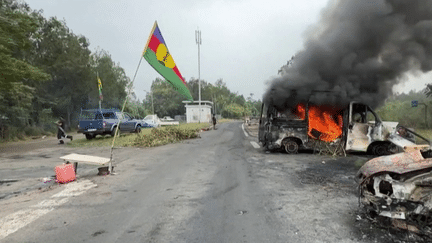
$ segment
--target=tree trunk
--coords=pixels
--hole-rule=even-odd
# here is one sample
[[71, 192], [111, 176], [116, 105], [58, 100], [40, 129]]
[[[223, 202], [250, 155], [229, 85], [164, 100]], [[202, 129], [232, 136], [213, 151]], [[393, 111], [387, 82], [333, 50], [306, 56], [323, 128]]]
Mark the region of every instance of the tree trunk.
[[71, 111], [70, 106], [68, 106], [67, 111], [67, 128], [65, 129], [69, 130], [70, 128], [70, 123], [71, 125], [70, 120]]

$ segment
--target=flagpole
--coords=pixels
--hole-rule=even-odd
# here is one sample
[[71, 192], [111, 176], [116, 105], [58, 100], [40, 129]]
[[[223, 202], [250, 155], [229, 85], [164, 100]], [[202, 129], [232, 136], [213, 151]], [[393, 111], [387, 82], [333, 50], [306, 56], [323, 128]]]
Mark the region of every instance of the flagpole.
[[99, 98], [99, 109], [101, 112], [101, 102], [100, 91], [99, 88], [100, 90], [99, 83], [99, 79], [100, 81], [99, 76], [97, 71], [98, 86]]
[[154, 25], [151, 32], [150, 33], [147, 43], [146, 43], [145, 47], [141, 56], [145, 56], [144, 55], [148, 47], [148, 45], [150, 41], [155, 29], [157, 26], [157, 21], [155, 21]]
[[[111, 149], [110, 150], [110, 154], [109, 171], [110, 175], [112, 172], [112, 165], [113, 149], [120, 125], [121, 121], [119, 118], [115, 131], [114, 137], [112, 143]], [[139, 68], [142, 60], [143, 59], [143, 55], [141, 55], [141, 57], [131, 84], [129, 86], [127, 94], [124, 102], [122, 108], [121, 112], [123, 115], [123, 112], [129, 96], [131, 92], [133, 85], [135, 79]]]

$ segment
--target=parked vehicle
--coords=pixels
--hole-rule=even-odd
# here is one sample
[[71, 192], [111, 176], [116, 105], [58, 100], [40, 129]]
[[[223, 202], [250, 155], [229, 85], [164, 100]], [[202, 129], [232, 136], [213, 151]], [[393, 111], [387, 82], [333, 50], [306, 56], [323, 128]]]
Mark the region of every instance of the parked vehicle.
[[88, 109], [86, 110], [81, 110], [80, 119], [79, 117], [78, 133], [83, 133], [89, 140], [94, 138], [98, 135], [109, 135], [114, 136], [116, 128], [120, 123], [119, 130], [122, 132], [135, 132], [139, 133], [144, 124], [142, 120], [133, 118], [134, 117], [127, 113], [122, 113], [121, 111], [114, 109]]
[[343, 147], [345, 151], [356, 151], [369, 152], [378, 156], [392, 154], [408, 146], [415, 146], [415, 143], [398, 134], [397, 129], [398, 122], [388, 122], [382, 121], [374, 111], [367, 105], [353, 101], [345, 108], [337, 111], [318, 106], [311, 103], [302, 104], [298, 104], [295, 109], [286, 111], [279, 111], [271, 104], [263, 104], [259, 124], [259, 140], [268, 150], [272, 150], [282, 148], [288, 153], [297, 153], [299, 149], [313, 149], [317, 141], [322, 141], [338, 143]]
[[144, 121], [143, 127], [147, 128], [148, 127], [153, 128], [160, 127], [161, 120], [159, 118], [156, 114], [152, 115], [148, 115], [144, 118], [143, 123]]
[[168, 116], [164, 116], [161, 120], [160, 125], [162, 126], [175, 125], [179, 125], [179, 121], [176, 121], [172, 118]]
[[160, 120], [163, 121], [174, 121], [174, 119], [169, 116], [165, 116]]

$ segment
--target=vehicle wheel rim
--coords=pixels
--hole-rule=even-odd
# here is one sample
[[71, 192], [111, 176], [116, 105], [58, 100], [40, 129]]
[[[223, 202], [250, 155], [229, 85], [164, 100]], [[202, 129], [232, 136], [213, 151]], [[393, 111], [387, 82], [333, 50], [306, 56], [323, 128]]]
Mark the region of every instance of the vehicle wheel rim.
[[388, 148], [388, 152], [391, 154], [393, 154], [397, 153], [397, 146], [393, 144], [391, 144]]
[[385, 145], [378, 145], [376, 146], [374, 151], [377, 156], [382, 156], [387, 154], [387, 149]]
[[297, 153], [298, 151], [298, 144], [294, 141], [288, 141], [285, 145], [285, 150], [288, 154]]

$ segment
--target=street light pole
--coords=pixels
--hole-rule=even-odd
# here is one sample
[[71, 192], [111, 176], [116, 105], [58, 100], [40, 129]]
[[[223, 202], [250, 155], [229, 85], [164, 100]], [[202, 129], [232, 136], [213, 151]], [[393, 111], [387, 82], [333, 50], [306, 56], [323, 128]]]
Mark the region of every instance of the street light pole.
[[198, 46], [198, 71], [199, 89], [199, 124], [201, 121], [201, 89], [200, 72], [200, 46], [202, 42], [201, 37], [201, 32], [200, 30], [196, 30], [195, 35], [196, 39], [196, 43]]

